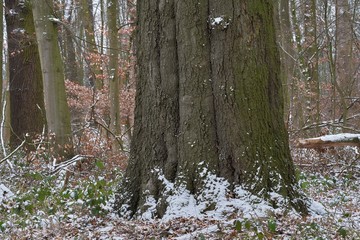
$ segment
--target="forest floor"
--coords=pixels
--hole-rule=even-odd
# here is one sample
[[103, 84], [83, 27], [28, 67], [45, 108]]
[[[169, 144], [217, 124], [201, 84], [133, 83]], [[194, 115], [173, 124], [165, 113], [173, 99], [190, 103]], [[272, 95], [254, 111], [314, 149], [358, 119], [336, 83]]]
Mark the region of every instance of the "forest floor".
[[121, 179], [122, 171], [111, 164], [94, 159], [90, 159], [79, 169], [78, 165], [69, 168], [71, 174], [67, 174], [63, 171], [54, 172], [50, 162], [38, 162], [34, 161], [29, 164], [24, 158], [18, 155], [11, 158], [12, 170], [6, 162], [0, 164], [0, 239], [187, 239], [360, 239], [360, 163], [358, 150], [354, 148], [344, 148], [336, 151], [332, 149], [322, 152], [311, 150], [292, 149], [293, 158], [297, 167], [297, 175], [300, 187], [309, 199], [313, 200], [313, 210], [309, 216], [303, 217], [296, 213], [285, 209], [279, 209], [262, 214], [245, 214], [241, 212], [235, 212], [222, 217], [184, 217], [180, 216], [169, 220], [154, 220], [150, 221], [121, 219], [112, 211], [111, 204], [114, 198], [114, 192]]

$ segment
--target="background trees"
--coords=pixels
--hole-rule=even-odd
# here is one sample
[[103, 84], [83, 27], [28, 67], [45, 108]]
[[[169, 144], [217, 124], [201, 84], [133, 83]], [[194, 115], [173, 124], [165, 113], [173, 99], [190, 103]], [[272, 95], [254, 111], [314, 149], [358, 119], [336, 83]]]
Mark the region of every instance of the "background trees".
[[[290, 50], [285, 47], [281, 48], [282, 54], [291, 57], [285, 63], [287, 70], [294, 63], [293, 73], [287, 79], [289, 94], [289, 113], [290, 119], [289, 124], [290, 132], [297, 136], [316, 135], [330, 132], [334, 133], [351, 131], [357, 132], [359, 117], [357, 113], [359, 109], [358, 63], [359, 49], [357, 45], [359, 34], [356, 22], [359, 17], [359, 1], [331, 1], [327, 0], [299, 1], [289, 1], [290, 9], [283, 8], [280, 14], [283, 15], [290, 11], [291, 19], [283, 18], [279, 21], [290, 26], [291, 37], [287, 36], [288, 32], [280, 32], [283, 39], [287, 38], [289, 44], [293, 46]], [[295, 42], [291, 43], [294, 38]]]
[[[48, 121], [48, 130], [58, 136], [56, 145], [68, 145], [71, 150], [72, 142], [72, 131], [74, 131], [78, 149], [84, 147], [89, 148], [90, 143], [82, 141], [91, 135], [96, 137], [99, 141], [109, 141], [108, 147], [97, 151], [105, 152], [111, 148], [112, 135], [122, 142], [120, 138], [121, 124], [126, 124], [125, 133], [131, 135], [130, 127], [132, 111], [131, 102], [120, 109], [120, 94], [123, 90], [122, 101], [131, 100], [133, 95], [133, 88], [123, 85], [126, 89], [118, 87], [121, 76], [127, 79], [127, 84], [131, 84], [130, 74], [131, 64], [131, 44], [129, 44], [131, 32], [131, 1], [122, 1], [120, 6], [115, 0], [111, 5], [109, 1], [94, 2], [90, 1], [6, 1], [6, 10], [8, 45], [10, 67], [12, 104], [6, 102], [7, 106], [12, 105], [12, 142], [15, 149], [24, 139], [24, 135], [31, 134], [27, 139], [30, 144], [35, 134], [41, 135], [45, 124], [46, 116]], [[35, 13], [36, 25], [38, 32], [38, 45], [36, 39], [31, 4]], [[70, 80], [79, 85], [67, 84], [67, 97], [65, 93], [64, 79]], [[104, 134], [95, 136], [97, 129], [102, 129]], [[42, 71], [41, 69], [38, 48], [42, 54]], [[67, 109], [67, 100], [70, 105], [71, 119]], [[45, 94], [46, 112], [44, 106], [43, 89]], [[118, 28], [120, 31], [110, 31], [111, 28]], [[124, 148], [117, 144], [114, 149]], [[41, 16], [46, 9], [46, 18]], [[45, 85], [42, 90], [42, 82], [43, 76]], [[122, 32], [121, 43], [118, 35]], [[96, 124], [88, 128], [90, 122]], [[117, 152], [118, 157], [125, 154]], [[123, 67], [119, 68], [120, 63]]]

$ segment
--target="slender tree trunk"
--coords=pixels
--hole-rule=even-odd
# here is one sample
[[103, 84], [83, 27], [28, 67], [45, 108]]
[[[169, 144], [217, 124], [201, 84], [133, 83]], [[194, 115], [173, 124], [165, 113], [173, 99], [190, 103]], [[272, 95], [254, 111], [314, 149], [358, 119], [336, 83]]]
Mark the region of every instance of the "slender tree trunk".
[[278, 8], [276, 13], [279, 19], [278, 35], [278, 39], [280, 46], [280, 51], [282, 71], [282, 77], [284, 86], [287, 86], [284, 88], [285, 96], [285, 117], [286, 125], [289, 126], [289, 121], [291, 121], [291, 104], [292, 94], [291, 96], [293, 86], [294, 70], [295, 61], [294, 56], [295, 56], [294, 52], [293, 35], [290, 18], [290, 2], [287, 0], [281, 0], [278, 4]]
[[297, 129], [301, 128], [306, 125], [305, 114], [305, 103], [303, 95], [304, 91], [302, 87], [302, 74], [305, 63], [302, 54], [302, 33], [300, 27], [301, 23], [299, 19], [298, 8], [296, 0], [291, 0], [290, 7], [291, 5], [291, 15], [293, 27], [293, 33], [295, 37], [297, 62], [297, 70], [294, 75], [294, 78], [292, 82], [293, 101], [292, 106], [292, 120], [293, 118], [292, 125]]
[[332, 24], [331, 17], [331, 6], [328, 1], [324, 1], [324, 20], [325, 30], [324, 30], [326, 38], [328, 65], [329, 70], [330, 74], [330, 82], [332, 87], [331, 96], [330, 95], [331, 101], [331, 118], [335, 123], [336, 119], [336, 108], [337, 110], [336, 103], [336, 73], [335, 54], [333, 40], [334, 36], [333, 38], [331, 31], [331, 22]]
[[355, 81], [354, 80], [353, 47], [353, 23], [351, 15], [350, 8], [349, 4], [347, 0], [336, 0], [336, 63], [337, 77], [335, 85], [339, 94], [340, 102], [340, 111], [341, 116], [339, 120], [342, 120], [345, 126], [348, 112], [346, 98], [351, 96], [353, 91]]
[[[4, 37], [4, 33], [3, 14], [3, 1], [1, 1], [0, 10], [0, 15], [1, 23], [2, 23], [0, 27], [0, 45], [3, 46], [4, 40], [3, 42]], [[2, 48], [0, 56], [0, 75], [2, 82], [1, 80], [0, 87], [0, 99], [2, 99], [3, 93], [3, 63], [4, 65], [3, 58], [3, 48]], [[0, 117], [0, 121], [2, 120]], [[0, 101], [1, 103], [3, 102], [1, 101]], [[2, 114], [1, 115], [2, 117]]]
[[11, 147], [15, 148], [25, 139], [26, 134], [30, 140], [38, 134], [41, 134], [46, 123], [42, 78], [40, 62], [38, 48], [35, 35], [35, 30], [30, 3], [21, 3], [21, 1], [6, 0], [5, 3], [9, 12], [6, 16], [8, 41], [10, 90], [11, 112]]
[[[269, 199], [270, 193], [274, 191], [290, 201], [292, 206], [301, 211], [306, 212], [306, 207], [297, 190], [294, 168], [290, 155], [287, 133], [283, 121], [283, 93], [280, 75], [280, 64], [273, 18], [273, 7], [271, 1], [256, 0], [240, 1], [223, 1], [213, 0], [198, 2], [190, 0], [148, 1], [142, 0], [137, 3], [138, 28], [137, 45], [138, 75], [134, 130], [129, 165], [115, 205], [121, 214], [140, 215], [153, 205], [152, 217], [162, 217], [168, 209], [167, 197], [180, 192], [193, 195], [196, 201], [209, 200], [211, 206], [216, 205], [216, 194], [207, 196], [204, 188], [216, 185], [211, 176], [221, 177], [229, 184], [229, 192], [234, 190], [240, 185], [256, 195]], [[175, 188], [170, 191], [163, 181], [173, 183]]]
[[[304, 3], [304, 45], [302, 54], [304, 58], [303, 73], [304, 73], [306, 104], [306, 118], [307, 124], [312, 124], [319, 123], [319, 93], [318, 86], [319, 82], [318, 67], [318, 50], [317, 27], [316, 18], [317, 14], [316, 5], [316, 0], [306, 0]], [[318, 128], [315, 132], [310, 133], [308, 134], [313, 135], [320, 130]]]
[[[66, 79], [67, 79], [76, 83], [80, 85], [83, 85], [83, 79], [79, 77], [78, 76], [78, 70], [79, 64], [77, 63], [76, 56], [74, 37], [74, 33], [67, 27], [62, 27], [62, 36], [64, 49], [63, 53], [64, 57], [64, 63], [65, 73]], [[64, 16], [68, 18], [64, 19], [67, 21], [64, 23], [69, 25], [72, 23], [73, 19], [73, 15], [74, 9], [73, 11], [74, 4], [72, 3], [68, 6], [64, 7]], [[66, 5], [68, 4], [66, 0]]]
[[86, 44], [85, 42], [86, 50], [86, 59], [89, 70], [88, 77], [97, 90], [103, 88], [103, 83], [99, 76], [103, 74], [100, 69], [101, 64], [100, 61], [100, 56], [97, 45], [95, 40], [94, 21], [93, 13], [92, 8], [93, 0], [81, 0], [81, 18], [83, 23], [85, 34]]
[[110, 46], [109, 55], [109, 80], [110, 118], [110, 129], [117, 137], [113, 142], [113, 150], [119, 149], [119, 142], [121, 145], [121, 141], [120, 137], [121, 133], [120, 117], [120, 105], [119, 101], [120, 87], [120, 80], [118, 72], [119, 64], [119, 42], [117, 25], [118, 9], [118, 0], [109, 0], [108, 7], [109, 38], [109, 48]]
[[55, 134], [55, 153], [63, 157], [67, 157], [73, 154], [72, 136], [70, 122], [70, 114], [67, 103], [65, 91], [63, 63], [61, 57], [57, 37], [57, 28], [56, 19], [52, 19], [52, 15], [51, 4], [46, 4], [41, 0], [33, 0], [33, 14], [36, 32], [36, 36], [39, 48], [41, 66], [44, 88], [46, 114], [49, 133], [50, 132]]

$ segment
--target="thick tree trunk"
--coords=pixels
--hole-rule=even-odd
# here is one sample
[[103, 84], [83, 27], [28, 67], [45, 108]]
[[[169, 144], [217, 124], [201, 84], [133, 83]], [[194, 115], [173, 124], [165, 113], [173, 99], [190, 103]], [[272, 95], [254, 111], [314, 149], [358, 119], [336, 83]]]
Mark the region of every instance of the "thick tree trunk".
[[70, 113], [68, 107], [66, 98], [64, 81], [65, 79], [63, 65], [57, 38], [57, 34], [56, 19], [52, 19], [51, 11], [51, 4], [44, 4], [44, 2], [40, 0], [33, 0], [33, 14], [36, 32], [36, 36], [39, 48], [41, 67], [43, 79], [45, 100], [46, 115], [49, 133], [50, 132], [55, 134], [55, 150], [57, 155], [64, 157], [72, 156], [73, 152], [72, 137], [70, 121]]
[[10, 141], [13, 148], [17, 147], [24, 139], [27, 134], [29, 139], [33, 138], [37, 134], [41, 134], [46, 122], [42, 78], [39, 55], [38, 48], [36, 41], [34, 24], [30, 5], [27, 3], [20, 4], [21, 1], [10, 1], [5, 1], [6, 7], [9, 11], [6, 15], [6, 21], [7, 25], [10, 79], [11, 123], [12, 128]]
[[150, 200], [154, 208], [152, 212], [153, 216], [161, 217], [166, 213], [168, 203], [167, 197], [174, 194], [164, 182], [174, 183], [177, 190], [194, 195], [197, 201], [206, 199], [216, 205], [216, 199], [204, 194], [206, 188], [213, 183], [210, 176], [217, 176], [230, 183], [228, 190], [232, 191], [238, 186], [242, 186], [256, 195], [269, 199], [269, 192], [275, 192], [290, 200], [292, 206], [299, 210], [306, 212], [306, 208], [297, 191], [294, 173], [294, 168], [290, 155], [286, 130], [283, 121], [283, 102], [278, 51], [276, 46], [272, 4], [267, 1], [255, 0], [226, 2], [215, 0], [196, 2], [190, 0], [148, 1], [138, 1], [138, 26], [137, 45], [138, 75], [134, 130], [129, 165], [115, 205], [121, 214], [140, 215], [148, 209]]

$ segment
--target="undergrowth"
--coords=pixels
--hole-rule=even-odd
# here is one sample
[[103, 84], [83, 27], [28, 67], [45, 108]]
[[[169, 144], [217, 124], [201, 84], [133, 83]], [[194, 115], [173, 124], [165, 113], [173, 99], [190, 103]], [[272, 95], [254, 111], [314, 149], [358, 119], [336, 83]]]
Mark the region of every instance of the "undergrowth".
[[4, 233], [10, 232], [14, 229], [22, 229], [31, 228], [48, 227], [59, 222], [66, 222], [78, 217], [86, 215], [90, 216], [99, 217], [106, 215], [111, 209], [110, 205], [114, 196], [114, 192], [119, 183], [122, 175], [122, 170], [115, 168], [109, 170], [104, 162], [100, 159], [91, 159], [86, 162], [80, 172], [79, 168], [80, 162], [75, 163], [54, 173], [52, 165], [49, 161], [45, 160], [38, 164], [26, 161], [24, 155], [20, 153], [10, 159], [12, 168], [3, 164], [0, 168], [0, 183], [7, 186], [12, 193], [4, 193], [3, 199], [0, 196], [0, 230]]
[[39, 239], [46, 231], [48, 238], [67, 239], [110, 239], [116, 235], [122, 239], [265, 239], [360, 239], [360, 199], [359, 195], [360, 187], [359, 161], [356, 149], [352, 151], [348, 149], [336, 157], [326, 156], [319, 157], [318, 153], [313, 151], [295, 152], [294, 159], [297, 166], [297, 176], [300, 187], [309, 198], [324, 209], [323, 213], [314, 213], [305, 217], [284, 211], [269, 212], [268, 216], [264, 217], [254, 216], [250, 218], [246, 218], [239, 212], [220, 220], [210, 219], [178, 218], [165, 222], [155, 220], [151, 222], [134, 220], [129, 221], [115, 217], [111, 207], [114, 199], [115, 192], [121, 181], [124, 170], [108, 159], [88, 158], [55, 172], [51, 161], [45, 157], [32, 162], [27, 161], [25, 154], [19, 152], [9, 160], [12, 165], [11, 169], [7, 163], [0, 164], [0, 183], [9, 188], [13, 196], [0, 198], [0, 239]]

